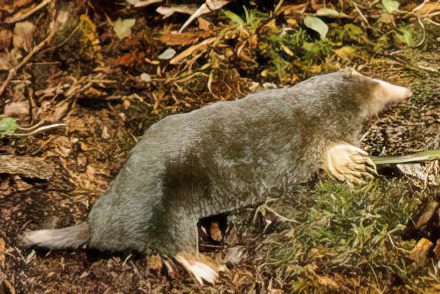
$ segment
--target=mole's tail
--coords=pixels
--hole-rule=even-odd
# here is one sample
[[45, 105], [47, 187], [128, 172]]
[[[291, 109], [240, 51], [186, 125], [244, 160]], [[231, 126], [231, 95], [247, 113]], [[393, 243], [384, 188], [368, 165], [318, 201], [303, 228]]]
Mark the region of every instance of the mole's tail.
[[52, 249], [75, 248], [87, 243], [89, 241], [90, 231], [89, 224], [85, 222], [74, 226], [58, 229], [41, 230], [26, 232], [22, 235], [22, 239], [25, 244], [29, 246], [34, 245], [38, 246]]

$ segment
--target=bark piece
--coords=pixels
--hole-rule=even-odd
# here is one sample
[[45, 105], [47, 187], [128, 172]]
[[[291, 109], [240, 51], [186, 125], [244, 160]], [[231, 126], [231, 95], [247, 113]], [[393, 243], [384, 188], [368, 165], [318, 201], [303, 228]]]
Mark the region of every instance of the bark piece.
[[54, 170], [52, 166], [40, 158], [20, 156], [0, 155], [0, 174], [5, 174], [18, 175], [29, 178], [36, 178], [41, 179], [48, 180], [53, 176]]

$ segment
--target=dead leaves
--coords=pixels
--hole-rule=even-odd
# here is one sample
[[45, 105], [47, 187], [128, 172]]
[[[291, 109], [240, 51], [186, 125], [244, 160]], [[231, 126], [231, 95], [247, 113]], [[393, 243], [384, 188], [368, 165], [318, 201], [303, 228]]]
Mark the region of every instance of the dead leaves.
[[6, 245], [6, 244], [3, 238], [0, 238], [0, 267], [4, 268], [5, 259]]
[[88, 56], [92, 60], [96, 60], [97, 63], [101, 65], [104, 61], [102, 53], [102, 49], [97, 32], [96, 24], [92, 21], [88, 15], [84, 14], [80, 16], [80, 21], [79, 26], [81, 34], [80, 36], [80, 40], [82, 44], [81, 48], [82, 48], [83, 52], [82, 53]]
[[5, 49], [9, 48], [10, 44], [11, 44], [13, 35], [9, 30], [5, 29], [0, 29], [0, 48]]
[[194, 56], [197, 52], [203, 49], [208, 45], [215, 42], [217, 39], [217, 37], [214, 37], [206, 39], [205, 40], [188, 48], [180, 53], [172, 59], [170, 60], [170, 64], [171, 64], [175, 65], [180, 63], [185, 59], [190, 56]]
[[4, 0], [0, 0], [0, 19], [3, 11], [4, 13], [10, 14], [27, 5], [33, 2], [33, 0], [16, 0], [12, 1]]
[[424, 226], [430, 222], [433, 217], [435, 212], [436, 212], [439, 205], [440, 204], [436, 201], [431, 201], [426, 207], [423, 212], [418, 219], [415, 225], [416, 230], [417, 229], [421, 229]]
[[163, 267], [163, 265], [162, 258], [158, 255], [150, 255], [152, 256], [147, 256], [147, 270], [152, 271], [156, 273], [160, 273]]
[[0, 174], [20, 175], [29, 178], [34, 178], [48, 180], [53, 176], [54, 170], [52, 166], [43, 160], [38, 158], [32, 157], [17, 156], [5, 155], [0, 155]]
[[409, 256], [410, 259], [416, 262], [420, 265], [424, 265], [426, 263], [428, 256], [429, 251], [432, 247], [433, 243], [427, 239], [423, 238], [422, 237], [417, 244], [411, 252]]
[[199, 39], [204, 37], [205, 36], [198, 33], [187, 32], [185, 33], [177, 33], [173, 32], [165, 33], [166, 32], [162, 33], [159, 39], [161, 42], [169, 46], [187, 46], [193, 44], [199, 40]]
[[127, 2], [135, 7], [144, 7], [149, 6], [153, 4], [162, 2], [162, 0], [143, 0], [145, 1], [139, 0], [126, 0]]

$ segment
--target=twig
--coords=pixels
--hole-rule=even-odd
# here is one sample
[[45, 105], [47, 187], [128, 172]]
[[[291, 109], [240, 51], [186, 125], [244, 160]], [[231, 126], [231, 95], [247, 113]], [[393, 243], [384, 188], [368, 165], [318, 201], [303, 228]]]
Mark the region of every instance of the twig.
[[264, 209], [270, 212], [276, 216], [278, 218], [283, 221], [299, 224], [297, 223], [301, 223], [300, 222], [294, 219], [290, 219], [286, 217], [285, 217], [277, 212], [273, 209], [266, 205], [265, 205]]
[[144, 7], [157, 3], [162, 2], [162, 0], [148, 0], [146, 1], [127, 1], [135, 7]]
[[22, 16], [15, 16], [21, 12], [19, 12], [10, 18], [6, 19], [5, 22], [5, 23], [10, 24], [12, 24], [16, 22], [21, 21], [27, 18], [36, 12], [41, 9], [53, 0], [43, 0], [41, 3], [32, 8]]
[[400, 156], [373, 156], [372, 158], [373, 162], [377, 165], [396, 164], [412, 163], [436, 160], [440, 159], [440, 149], [436, 150], [432, 150], [424, 151], [412, 154]]
[[419, 47], [421, 45], [425, 42], [426, 34], [425, 26], [424, 25], [419, 16], [417, 16], [417, 20], [422, 29], [423, 35], [422, 33], [422, 38], [418, 44], [416, 45], [415, 46], [415, 47]]
[[61, 47], [69, 41], [79, 29], [80, 27], [79, 23], [66, 38], [58, 44], [57, 44], [52, 47], [46, 49], [42, 52], [51, 51], [52, 51], [56, 49]]
[[9, 134], [6, 136], [15, 137], [26, 137], [40, 133], [50, 129], [62, 126], [66, 126], [66, 124], [64, 123], [58, 123], [60, 124], [55, 124], [42, 127], [39, 128], [32, 131], [28, 133], [15, 133]]
[[351, 2], [355, 8], [358, 13], [364, 21], [368, 26], [370, 25], [367, 19], [359, 8], [357, 4], [353, 1], [351, 1]]
[[206, 14], [215, 10], [222, 8], [222, 7], [230, 2], [230, 0], [226, 0], [214, 1], [206, 0], [206, 2], [199, 7], [187, 20], [182, 26], [178, 32], [178, 33], [182, 33], [183, 30], [195, 19], [201, 16], [201, 15]]
[[214, 42], [219, 38], [216, 37], [213, 37], [206, 39], [201, 42], [190, 47], [186, 49], [170, 60], [170, 64], [172, 64], [174, 65], [179, 63], [184, 59], [191, 55], [191, 54], [197, 50], [201, 49], [201, 48], [210, 44]]
[[430, 0], [424, 0], [423, 3], [422, 3], [416, 7], [412, 10], [414, 12], [419, 10], [425, 6], [425, 3], [426, 5], [429, 1], [430, 3]]
[[15, 289], [12, 284], [12, 283], [7, 280], [3, 280], [3, 282], [6, 286], [11, 294], [15, 294], [16, 293]]
[[8, 75], [6, 79], [3, 83], [0, 88], [0, 98], [8, 86], [8, 85], [15, 76], [18, 70], [22, 68], [33, 56], [45, 46], [52, 40], [54, 36], [56, 31], [54, 27], [55, 26], [51, 26], [51, 30], [49, 34], [45, 39], [32, 49], [29, 53], [18, 65], [14, 67], [9, 70]]

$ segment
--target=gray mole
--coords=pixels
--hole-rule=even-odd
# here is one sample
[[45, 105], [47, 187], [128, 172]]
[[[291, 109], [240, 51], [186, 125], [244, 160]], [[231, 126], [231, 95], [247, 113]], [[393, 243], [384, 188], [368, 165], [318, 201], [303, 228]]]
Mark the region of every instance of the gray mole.
[[[85, 243], [90, 247], [105, 251], [118, 251], [131, 250], [143, 252], [150, 248], [158, 250], [161, 254], [174, 255], [182, 251], [194, 252], [197, 239], [196, 224], [200, 218], [231, 211], [262, 202], [269, 196], [281, 196], [289, 193], [296, 184], [306, 181], [322, 166], [324, 152], [329, 145], [340, 142], [356, 145], [363, 122], [368, 116], [375, 90], [378, 86], [376, 80], [357, 74], [338, 72], [315, 77], [288, 88], [261, 91], [236, 101], [218, 102], [186, 114], [171, 115], [152, 125], [132, 150], [126, 163], [105, 194], [101, 196], [91, 210], [86, 223], [69, 229], [70, 238], [64, 233], [65, 229], [40, 231], [44, 237], [27, 235], [27, 243], [53, 248], [72, 247]], [[78, 232], [72, 235], [72, 230]]]

